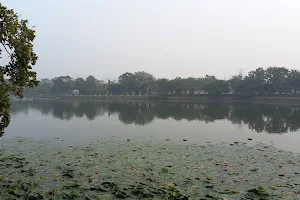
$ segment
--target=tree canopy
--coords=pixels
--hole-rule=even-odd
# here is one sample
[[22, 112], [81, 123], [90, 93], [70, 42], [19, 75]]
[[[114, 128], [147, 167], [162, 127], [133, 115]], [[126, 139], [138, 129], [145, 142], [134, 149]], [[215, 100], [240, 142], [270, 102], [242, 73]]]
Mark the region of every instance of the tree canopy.
[[244, 77], [240, 72], [227, 80], [218, 78], [212, 75], [207, 75], [204, 77], [195, 78], [191, 77], [185, 78], [177, 77], [173, 79], [160, 78], [156, 79], [152, 74], [142, 71], [132, 73], [128, 72], [121, 74], [117, 80], [110, 81], [112, 80], [105, 81], [96, 79], [94, 76], [90, 75], [86, 78], [76, 78], [74, 79], [69, 76], [62, 76], [51, 79], [42, 79], [39, 87], [30, 90], [26, 89], [26, 94], [31, 96], [36, 95], [72, 95], [74, 90], [77, 90], [79, 95], [164, 95], [207, 95], [214, 98], [218, 98], [225, 94], [240, 95], [261, 95], [265, 94], [269, 95], [282, 94], [293, 94], [300, 93], [300, 70], [292, 70], [282, 67], [270, 67], [266, 69], [258, 68], [250, 72]]
[[18, 15], [13, 10], [5, 8], [0, 2], [0, 41], [1, 45], [0, 50], [0, 57], [2, 65], [0, 67], [0, 120], [1, 118], [0, 127], [0, 132], [3, 133], [4, 128], [8, 126], [10, 121], [10, 101], [9, 94], [16, 95], [22, 98], [23, 94], [24, 88], [29, 87], [29, 88], [38, 85], [38, 82], [36, 78], [36, 72], [32, 71], [32, 66], [36, 64], [37, 57], [33, 50], [33, 43], [35, 36], [35, 31], [28, 26], [28, 21], [26, 20], [19, 19]]

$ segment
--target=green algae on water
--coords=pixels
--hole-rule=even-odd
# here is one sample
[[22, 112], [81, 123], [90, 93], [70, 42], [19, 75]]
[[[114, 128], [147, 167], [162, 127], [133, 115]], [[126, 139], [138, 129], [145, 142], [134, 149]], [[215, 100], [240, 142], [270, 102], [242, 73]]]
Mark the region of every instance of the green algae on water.
[[117, 199], [242, 199], [299, 199], [300, 181], [299, 171], [300, 167], [300, 159], [299, 155], [277, 149], [273, 147], [259, 144], [253, 147], [249, 147], [243, 144], [237, 144], [232, 146], [220, 145], [211, 145], [203, 146], [174, 144], [169, 141], [159, 142], [136, 140], [127, 141], [109, 140], [103, 140], [85, 147], [67, 146], [56, 144], [52, 141], [38, 141], [22, 139], [22, 145], [18, 140], [1, 141], [2, 146], [0, 158], [0, 199]]

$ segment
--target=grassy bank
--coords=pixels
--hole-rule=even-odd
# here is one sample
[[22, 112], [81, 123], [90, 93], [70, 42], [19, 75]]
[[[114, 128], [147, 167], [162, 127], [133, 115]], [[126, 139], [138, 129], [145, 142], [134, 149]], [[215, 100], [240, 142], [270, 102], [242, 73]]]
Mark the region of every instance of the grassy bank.
[[0, 172], [0, 199], [7, 199], [114, 199], [118, 198], [123, 199], [300, 199], [300, 156], [292, 153], [279, 150], [273, 147], [260, 144], [253, 147], [249, 147], [243, 144], [225, 145], [226, 144], [201, 146], [195, 145], [179, 145], [168, 141], [154, 142], [138, 140], [120, 141], [116, 139], [98, 141], [85, 147], [68, 146], [59, 144], [60, 140], [56, 139], [52, 141], [36, 141], [24, 139], [1, 141]]

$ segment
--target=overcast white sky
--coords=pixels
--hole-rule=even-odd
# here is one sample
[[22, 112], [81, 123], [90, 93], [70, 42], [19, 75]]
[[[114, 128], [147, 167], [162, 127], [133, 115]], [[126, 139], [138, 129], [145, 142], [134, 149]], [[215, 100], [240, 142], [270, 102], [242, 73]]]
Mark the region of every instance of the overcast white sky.
[[35, 69], [38, 73], [38, 78], [53, 77], [63, 75], [80, 76], [85, 77], [90, 74], [99, 79], [116, 79], [123, 72], [147, 71], [158, 77], [174, 78], [178, 76], [183, 77], [199, 77], [207, 74], [215, 75], [219, 78], [227, 78], [241, 70], [245, 73], [258, 67], [283, 66], [290, 68], [300, 69], [300, 0], [140, 0], [25, 0], [2, 0], [3, 5], [13, 9], [25, 19], [29, 20], [31, 25], [36, 26], [35, 52], [40, 56]]

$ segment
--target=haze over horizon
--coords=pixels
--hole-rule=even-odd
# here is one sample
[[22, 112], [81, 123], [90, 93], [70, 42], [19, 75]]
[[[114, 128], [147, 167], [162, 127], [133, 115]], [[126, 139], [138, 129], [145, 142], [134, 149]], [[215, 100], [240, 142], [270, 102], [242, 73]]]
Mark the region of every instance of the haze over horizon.
[[245, 74], [258, 67], [283, 66], [292, 69], [300, 69], [300, 38], [300, 0], [266, 0], [262, 1], [230, 0], [225, 1], [217, 0], [190, 0], [186, 1], [174, 0], [154, 0], [150, 1], [142, 0], [129, 0], [125, 1], [117, 0], [104, 1], [100, 0], [66, 0], [62, 1], [56, 0], [49, 1], [31, 0], [26, 1], [10, 0], [3, 0], [2, 5], [14, 10], [24, 19], [28, 19], [31, 25], [35, 27], [37, 37], [34, 42], [36, 54], [40, 57], [34, 69], [38, 74], [38, 78], [52, 78], [56, 76], [67, 75], [74, 77], [85, 77], [90, 74], [99, 79], [117, 79], [120, 74], [127, 72], [146, 71], [159, 78], [191, 77], [202, 77], [207, 74], [214, 75], [219, 78], [228, 78], [242, 70]]

